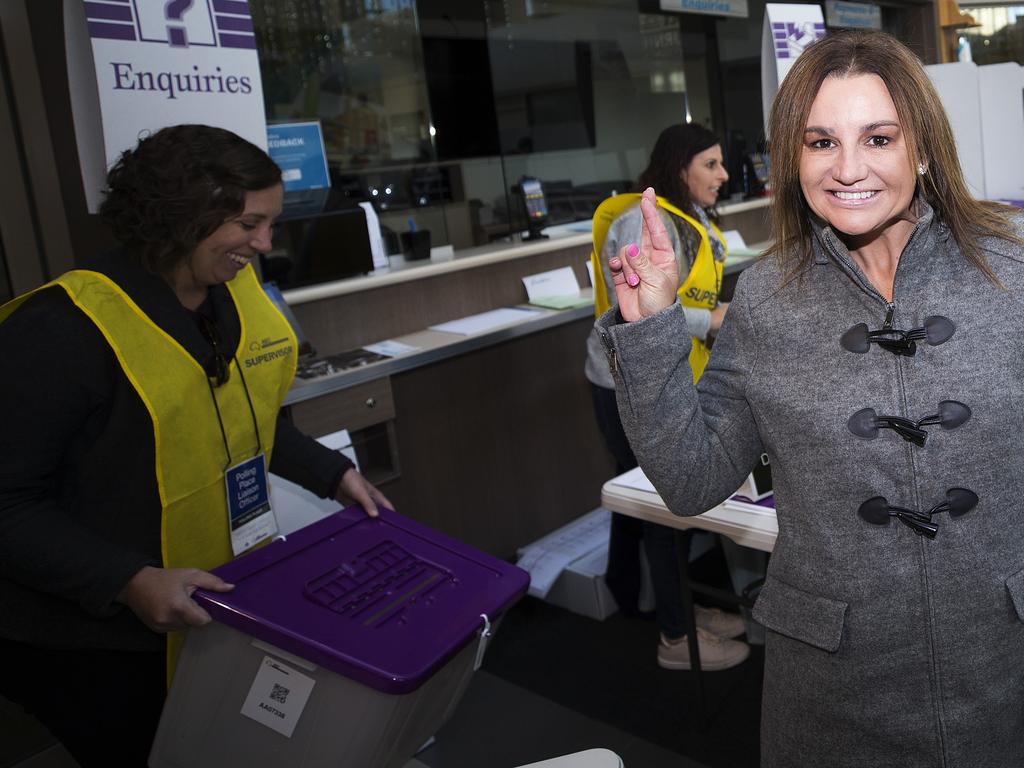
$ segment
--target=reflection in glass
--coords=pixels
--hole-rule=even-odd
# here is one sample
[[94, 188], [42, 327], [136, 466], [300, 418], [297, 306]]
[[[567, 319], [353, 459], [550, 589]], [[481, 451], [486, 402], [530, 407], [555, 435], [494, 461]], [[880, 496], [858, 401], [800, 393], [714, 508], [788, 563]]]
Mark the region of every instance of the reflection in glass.
[[400, 161], [432, 160], [429, 111], [414, 4], [409, 0], [394, 2], [342, 2], [327, 0], [254, 0], [251, 4], [256, 27], [268, 121], [320, 119], [331, 166], [341, 171]]
[[1024, 5], [1008, 6], [975, 6], [961, 3], [964, 10], [974, 17], [980, 26], [963, 30], [970, 44], [971, 56], [975, 64], [982, 65], [1009, 62], [1024, 64]]
[[485, 244], [527, 230], [521, 195], [511, 193], [523, 177], [540, 179], [548, 203], [550, 224], [589, 219], [599, 202], [614, 191], [625, 192], [645, 165], [654, 140], [665, 125], [690, 119], [712, 124], [704, 37], [684, 31], [680, 15], [639, 13], [635, 0], [607, 0], [598, 4], [573, 0], [300, 0], [251, 0], [260, 57], [268, 121], [321, 120], [333, 185], [332, 204], [371, 200], [385, 229], [385, 242], [401, 243], [400, 232], [429, 230], [433, 246], [450, 244], [459, 249]]

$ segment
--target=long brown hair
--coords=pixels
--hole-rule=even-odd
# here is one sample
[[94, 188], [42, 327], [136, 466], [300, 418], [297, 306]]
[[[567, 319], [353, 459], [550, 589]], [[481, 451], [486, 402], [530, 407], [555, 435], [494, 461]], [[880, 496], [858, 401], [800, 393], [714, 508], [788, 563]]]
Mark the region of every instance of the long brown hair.
[[889, 91], [907, 141], [909, 162], [913, 170], [923, 163], [927, 171], [919, 177], [916, 194], [925, 200], [948, 228], [964, 256], [994, 282], [998, 283], [977, 241], [980, 237], [993, 236], [1021, 243], [1009, 220], [1010, 207], [974, 199], [966, 187], [957, 155], [954, 137], [938, 94], [915, 54], [892, 36], [879, 32], [851, 30], [834, 33], [808, 47], [786, 76], [772, 105], [769, 121], [769, 139], [772, 159], [770, 175], [774, 198], [772, 209], [773, 244], [767, 254], [778, 257], [793, 275], [812, 262], [810, 212], [800, 187], [799, 170], [807, 118], [812, 104], [825, 78], [872, 74], [879, 76]]
[[660, 134], [651, 153], [647, 167], [638, 177], [637, 192], [652, 186], [661, 195], [685, 212], [689, 213], [693, 204], [688, 185], [681, 179], [681, 172], [687, 170], [696, 155], [719, 144], [718, 136], [698, 123], [683, 123], [667, 126]]

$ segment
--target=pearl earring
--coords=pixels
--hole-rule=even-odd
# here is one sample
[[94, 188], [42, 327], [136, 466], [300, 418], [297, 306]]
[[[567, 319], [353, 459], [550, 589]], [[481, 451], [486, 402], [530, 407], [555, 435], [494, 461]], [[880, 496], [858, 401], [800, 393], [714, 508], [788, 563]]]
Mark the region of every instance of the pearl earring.
[[919, 163], [917, 166], [917, 173], [922, 176], [926, 174], [927, 169], [925, 165], [923, 163]]

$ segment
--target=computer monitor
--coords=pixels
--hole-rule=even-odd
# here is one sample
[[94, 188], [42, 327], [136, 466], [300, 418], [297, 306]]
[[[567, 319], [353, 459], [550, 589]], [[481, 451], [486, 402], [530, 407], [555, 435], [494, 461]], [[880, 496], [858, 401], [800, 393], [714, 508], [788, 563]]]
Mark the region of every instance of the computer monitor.
[[526, 214], [528, 233], [524, 240], [530, 240], [545, 239], [547, 235], [542, 234], [541, 230], [546, 224], [549, 212], [546, 199], [540, 179], [525, 177], [520, 180], [518, 187], [522, 196]]
[[282, 290], [337, 280], [369, 272], [374, 268], [366, 214], [361, 207], [330, 211], [317, 216], [286, 221], [281, 224], [283, 251], [260, 257], [263, 279], [276, 282]]

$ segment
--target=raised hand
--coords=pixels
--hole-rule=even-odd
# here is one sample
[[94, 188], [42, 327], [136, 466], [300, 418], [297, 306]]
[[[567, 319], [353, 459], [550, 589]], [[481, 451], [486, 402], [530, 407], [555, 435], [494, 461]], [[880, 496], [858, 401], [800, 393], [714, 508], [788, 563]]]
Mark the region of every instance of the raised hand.
[[625, 320], [633, 321], [653, 315], [674, 303], [679, 283], [678, 263], [668, 234], [657, 210], [656, 197], [653, 188], [647, 188], [643, 193], [640, 204], [642, 216], [640, 243], [627, 246], [609, 260], [609, 264], [620, 312]]

